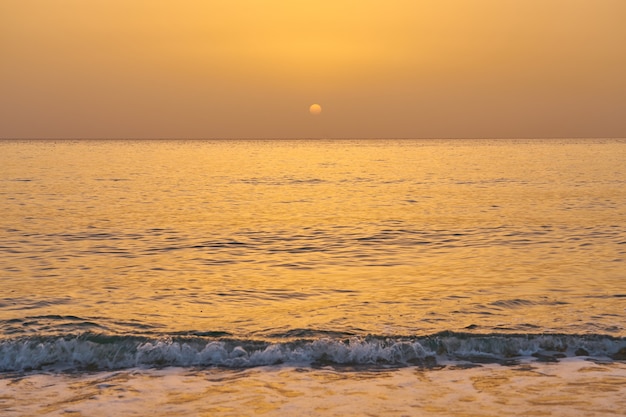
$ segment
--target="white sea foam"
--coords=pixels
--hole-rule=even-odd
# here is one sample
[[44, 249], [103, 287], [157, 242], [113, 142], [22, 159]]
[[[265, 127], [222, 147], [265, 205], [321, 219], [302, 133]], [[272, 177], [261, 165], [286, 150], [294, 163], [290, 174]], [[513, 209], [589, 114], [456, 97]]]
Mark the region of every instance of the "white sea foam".
[[304, 365], [318, 364], [396, 366], [430, 366], [451, 361], [488, 362], [503, 363], [523, 359], [557, 361], [565, 357], [580, 356], [620, 360], [625, 359], [626, 340], [604, 336], [546, 335], [481, 335], [445, 333], [428, 337], [414, 338], [353, 337], [348, 339], [326, 338], [280, 342], [245, 340], [172, 337], [157, 339], [133, 337], [106, 337], [91, 335], [39, 338], [25, 338], [0, 341], [0, 371], [50, 370], [86, 370], [120, 369], [136, 367], [190, 366], [212, 366], [240, 368], [279, 364]]

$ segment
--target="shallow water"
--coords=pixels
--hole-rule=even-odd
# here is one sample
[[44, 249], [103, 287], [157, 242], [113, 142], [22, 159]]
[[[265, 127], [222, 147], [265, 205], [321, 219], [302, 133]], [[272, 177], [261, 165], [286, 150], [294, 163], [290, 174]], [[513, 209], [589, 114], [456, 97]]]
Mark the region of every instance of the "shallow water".
[[580, 360], [562, 362], [558, 365], [538, 363], [515, 366], [484, 365], [479, 367], [433, 369], [405, 368], [389, 370], [373, 369], [301, 368], [278, 366], [239, 370], [174, 368], [159, 370], [140, 370], [73, 375], [57, 374], [39, 374], [13, 379], [0, 379], [0, 410], [4, 416], [41, 415], [103, 416], [118, 415], [185, 416], [297, 415], [354, 416], [409, 416], [413, 415], [494, 416], [545, 415], [556, 416], [609, 416], [626, 414], [626, 365], [622, 363], [596, 363]]
[[[456, 377], [467, 384], [475, 373], [489, 375], [512, 372], [511, 366], [541, 366], [556, 374], [554, 392], [565, 390], [574, 410], [578, 400], [569, 384], [588, 377], [563, 361], [590, 366], [584, 359], [603, 361], [611, 381], [624, 381], [623, 357], [626, 341], [626, 140], [418, 140], [0, 141], [0, 364], [3, 404], [15, 415], [27, 415], [25, 402], [10, 402], [4, 392], [17, 388], [22, 398], [29, 384], [53, 384], [69, 396], [76, 378], [79, 386], [117, 372], [128, 377], [139, 393], [148, 380], [172, 378], [171, 390], [191, 371], [193, 390], [202, 390], [205, 375], [243, 375], [243, 384], [256, 379], [267, 385], [287, 372], [290, 389], [307, 391], [298, 370], [346, 378], [357, 392], [381, 391], [384, 378], [411, 380], [416, 375], [435, 375], [442, 390], [456, 390]], [[390, 391], [374, 413], [411, 414]], [[519, 403], [494, 401], [484, 413], [514, 413]], [[508, 377], [501, 385], [541, 403], [531, 392]], [[242, 414], [241, 386], [229, 398], [235, 405], [221, 414]], [[113, 401], [106, 395], [94, 403], [87, 399], [75, 402], [80, 410]], [[199, 413], [193, 400], [182, 401], [178, 413]], [[616, 400], [624, 391], [610, 389], [597, 398]], [[360, 366], [359, 371], [341, 372], [333, 366]], [[27, 408], [44, 414], [43, 399]], [[277, 395], [270, 390], [257, 401], [259, 405]], [[133, 403], [146, 403], [146, 396], [136, 394]], [[296, 411], [314, 410], [295, 401]], [[331, 390], [332, 402], [346, 396]], [[479, 400], [470, 402], [470, 410], [480, 410]], [[452, 369], [468, 363], [481, 368]], [[376, 382], [360, 377], [374, 373]], [[324, 413], [341, 413], [341, 407]]]

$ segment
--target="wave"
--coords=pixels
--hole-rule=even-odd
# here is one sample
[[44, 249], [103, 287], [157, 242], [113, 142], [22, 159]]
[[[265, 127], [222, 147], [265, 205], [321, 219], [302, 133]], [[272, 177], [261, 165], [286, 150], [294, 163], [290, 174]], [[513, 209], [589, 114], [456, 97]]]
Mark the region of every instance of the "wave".
[[74, 335], [25, 337], [0, 341], [0, 372], [48, 371], [83, 371], [112, 370], [139, 367], [218, 367], [241, 368], [281, 364], [300, 366], [344, 365], [397, 367], [412, 366], [434, 367], [449, 363], [465, 364], [488, 363], [514, 364], [524, 360], [557, 361], [562, 358], [578, 356], [601, 360], [626, 360], [626, 339], [604, 335], [522, 334], [515, 335], [501, 334], [480, 335], [476, 334], [445, 332], [423, 337], [324, 337], [274, 342], [217, 337], [173, 336], [156, 338], [135, 336], [109, 336], [89, 333]]

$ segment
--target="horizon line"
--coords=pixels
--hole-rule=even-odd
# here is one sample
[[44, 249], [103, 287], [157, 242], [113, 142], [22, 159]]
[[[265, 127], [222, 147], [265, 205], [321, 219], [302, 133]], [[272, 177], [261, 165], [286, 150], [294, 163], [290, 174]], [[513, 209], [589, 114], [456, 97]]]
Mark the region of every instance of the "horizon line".
[[542, 140], [551, 139], [555, 140], [576, 139], [626, 139], [626, 136], [532, 136], [527, 137], [521, 136], [502, 137], [498, 136], [489, 136], [481, 137], [477, 136], [459, 137], [415, 137], [411, 136], [367, 137], [306, 137], [301, 137], [0, 137], [0, 140], [482, 140]]

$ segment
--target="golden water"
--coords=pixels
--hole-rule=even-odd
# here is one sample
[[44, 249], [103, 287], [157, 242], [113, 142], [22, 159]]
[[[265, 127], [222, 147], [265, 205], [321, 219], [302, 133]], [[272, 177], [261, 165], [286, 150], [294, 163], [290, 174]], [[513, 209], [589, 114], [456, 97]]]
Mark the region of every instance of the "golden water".
[[[1, 146], [0, 237], [3, 305], [0, 314], [2, 320], [51, 315], [81, 317], [97, 326], [96, 331], [129, 333], [149, 328], [159, 332], [214, 331], [260, 336], [297, 329], [383, 334], [420, 334], [473, 327], [479, 331], [520, 331], [597, 332], [624, 335], [624, 305], [617, 296], [624, 295], [626, 236], [626, 144], [622, 141], [466, 141], [291, 141], [119, 141], [3, 142]], [[57, 332], [56, 323], [32, 323], [32, 332]]]
[[[624, 369], [618, 352], [626, 343], [626, 140], [293, 140], [135, 141], [0, 141], [0, 411], [10, 416], [45, 414], [103, 415], [112, 404], [141, 412], [149, 402], [163, 405], [152, 410], [156, 415], [233, 415], [270, 413], [346, 415], [345, 400], [364, 413], [402, 415], [446, 409], [453, 415], [467, 415], [461, 403], [486, 415], [547, 412], [585, 415], [601, 402], [623, 398]], [[476, 366], [475, 349], [499, 364], [512, 353], [525, 359], [508, 367], [452, 368], [467, 359]], [[529, 365], [528, 360], [553, 346], [570, 356], [571, 365]], [[447, 332], [443, 350], [422, 354], [427, 338]], [[380, 365], [405, 366], [413, 360], [435, 369], [379, 370]], [[154, 381], [166, 385], [157, 403], [149, 399]], [[571, 357], [582, 346], [595, 362], [587, 364]], [[507, 389], [521, 394], [521, 400], [501, 401]], [[358, 367], [348, 372], [332, 368], [339, 363]], [[284, 362], [288, 365], [247, 369], [252, 364], [270, 365]], [[583, 385], [596, 395], [582, 400]], [[45, 393], [41, 400], [32, 398], [30, 389]], [[597, 415], [618, 413], [609, 405]], [[453, 399], [455, 390], [463, 385], [463, 396]], [[255, 348], [264, 359], [252, 360]], [[64, 368], [77, 375], [56, 374]], [[218, 363], [234, 369], [211, 368]], [[175, 366], [167, 372], [156, 368]]]

